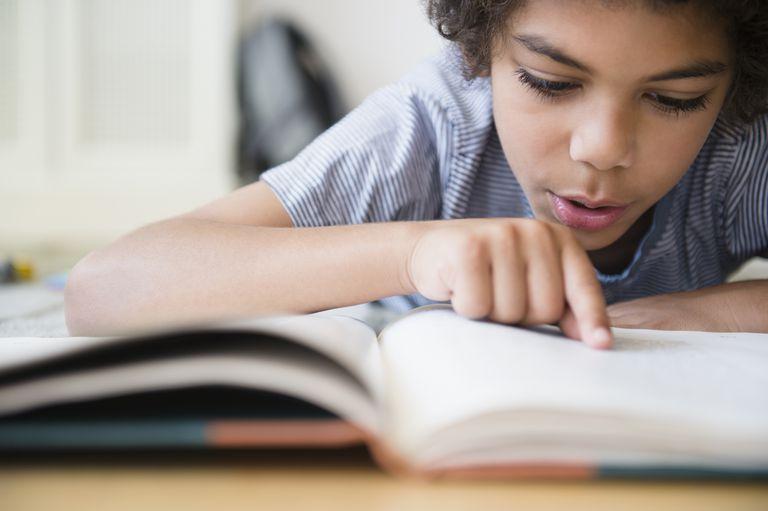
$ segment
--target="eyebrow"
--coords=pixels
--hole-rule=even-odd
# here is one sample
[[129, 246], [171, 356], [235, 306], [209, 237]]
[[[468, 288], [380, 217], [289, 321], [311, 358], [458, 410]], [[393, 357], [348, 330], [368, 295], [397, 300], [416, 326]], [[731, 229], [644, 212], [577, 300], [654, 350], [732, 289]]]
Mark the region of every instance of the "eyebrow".
[[[719, 74], [726, 70], [728, 66], [720, 61], [705, 59], [701, 59], [681, 68], [670, 70], [644, 78], [643, 81], [653, 82], [679, 79], [704, 77]], [[511, 37], [522, 44], [530, 51], [544, 55], [557, 62], [580, 70], [589, 74], [594, 74], [588, 66], [569, 56], [554, 46], [541, 36], [533, 35], [519, 35]]]

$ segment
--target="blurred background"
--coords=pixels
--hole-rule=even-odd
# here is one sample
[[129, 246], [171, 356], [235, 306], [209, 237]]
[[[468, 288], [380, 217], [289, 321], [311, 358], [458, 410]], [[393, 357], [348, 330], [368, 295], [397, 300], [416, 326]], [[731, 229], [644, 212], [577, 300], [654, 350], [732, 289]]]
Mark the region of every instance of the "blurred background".
[[354, 107], [377, 88], [397, 79], [420, 61], [440, 49], [442, 42], [427, 22], [421, 0], [99, 0], [0, 0], [0, 257], [29, 256], [42, 265], [66, 265], [93, 249], [143, 224], [186, 211], [257, 178], [260, 170], [289, 158], [329, 124]]
[[[55, 273], [51, 288], [62, 289], [68, 269], [86, 253], [142, 225], [185, 212], [257, 179], [260, 172], [287, 160], [376, 89], [394, 81], [425, 58], [438, 52], [444, 43], [428, 23], [420, 0], [0, 0], [0, 282], [31, 281]], [[10, 315], [10, 303], [19, 303], [17, 295], [4, 299], [0, 292], [0, 307]], [[768, 264], [764, 263], [760, 275], [768, 274]], [[752, 276], [748, 269], [736, 278]]]

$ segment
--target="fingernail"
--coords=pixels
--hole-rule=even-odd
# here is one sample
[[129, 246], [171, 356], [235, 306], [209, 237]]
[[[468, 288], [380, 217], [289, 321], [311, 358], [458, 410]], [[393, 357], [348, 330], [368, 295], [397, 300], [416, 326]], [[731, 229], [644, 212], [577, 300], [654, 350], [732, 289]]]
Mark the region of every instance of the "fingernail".
[[613, 340], [612, 334], [607, 328], [603, 327], [597, 327], [593, 332], [592, 337], [593, 345], [598, 346], [607, 346], [611, 344]]

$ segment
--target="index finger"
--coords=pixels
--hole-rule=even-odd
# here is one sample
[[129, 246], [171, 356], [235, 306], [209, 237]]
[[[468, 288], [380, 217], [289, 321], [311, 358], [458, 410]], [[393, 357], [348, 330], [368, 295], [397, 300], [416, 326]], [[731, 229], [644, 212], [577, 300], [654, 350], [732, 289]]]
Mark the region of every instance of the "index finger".
[[578, 326], [580, 339], [591, 347], [602, 349], [610, 348], [613, 343], [613, 337], [609, 327], [610, 324], [602, 291], [600, 284], [596, 277], [594, 268], [586, 253], [575, 240], [562, 236], [562, 263], [565, 297], [567, 304], [575, 318]]

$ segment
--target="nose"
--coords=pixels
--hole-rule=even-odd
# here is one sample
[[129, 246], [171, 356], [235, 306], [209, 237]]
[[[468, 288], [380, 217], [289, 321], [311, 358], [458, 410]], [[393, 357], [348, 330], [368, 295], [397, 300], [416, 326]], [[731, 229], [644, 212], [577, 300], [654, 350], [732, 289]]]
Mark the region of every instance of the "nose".
[[572, 132], [570, 144], [570, 157], [575, 161], [586, 163], [599, 170], [607, 170], [630, 167], [633, 163], [635, 140], [635, 120], [633, 115], [618, 105], [605, 104], [587, 111], [586, 116], [582, 118]]

